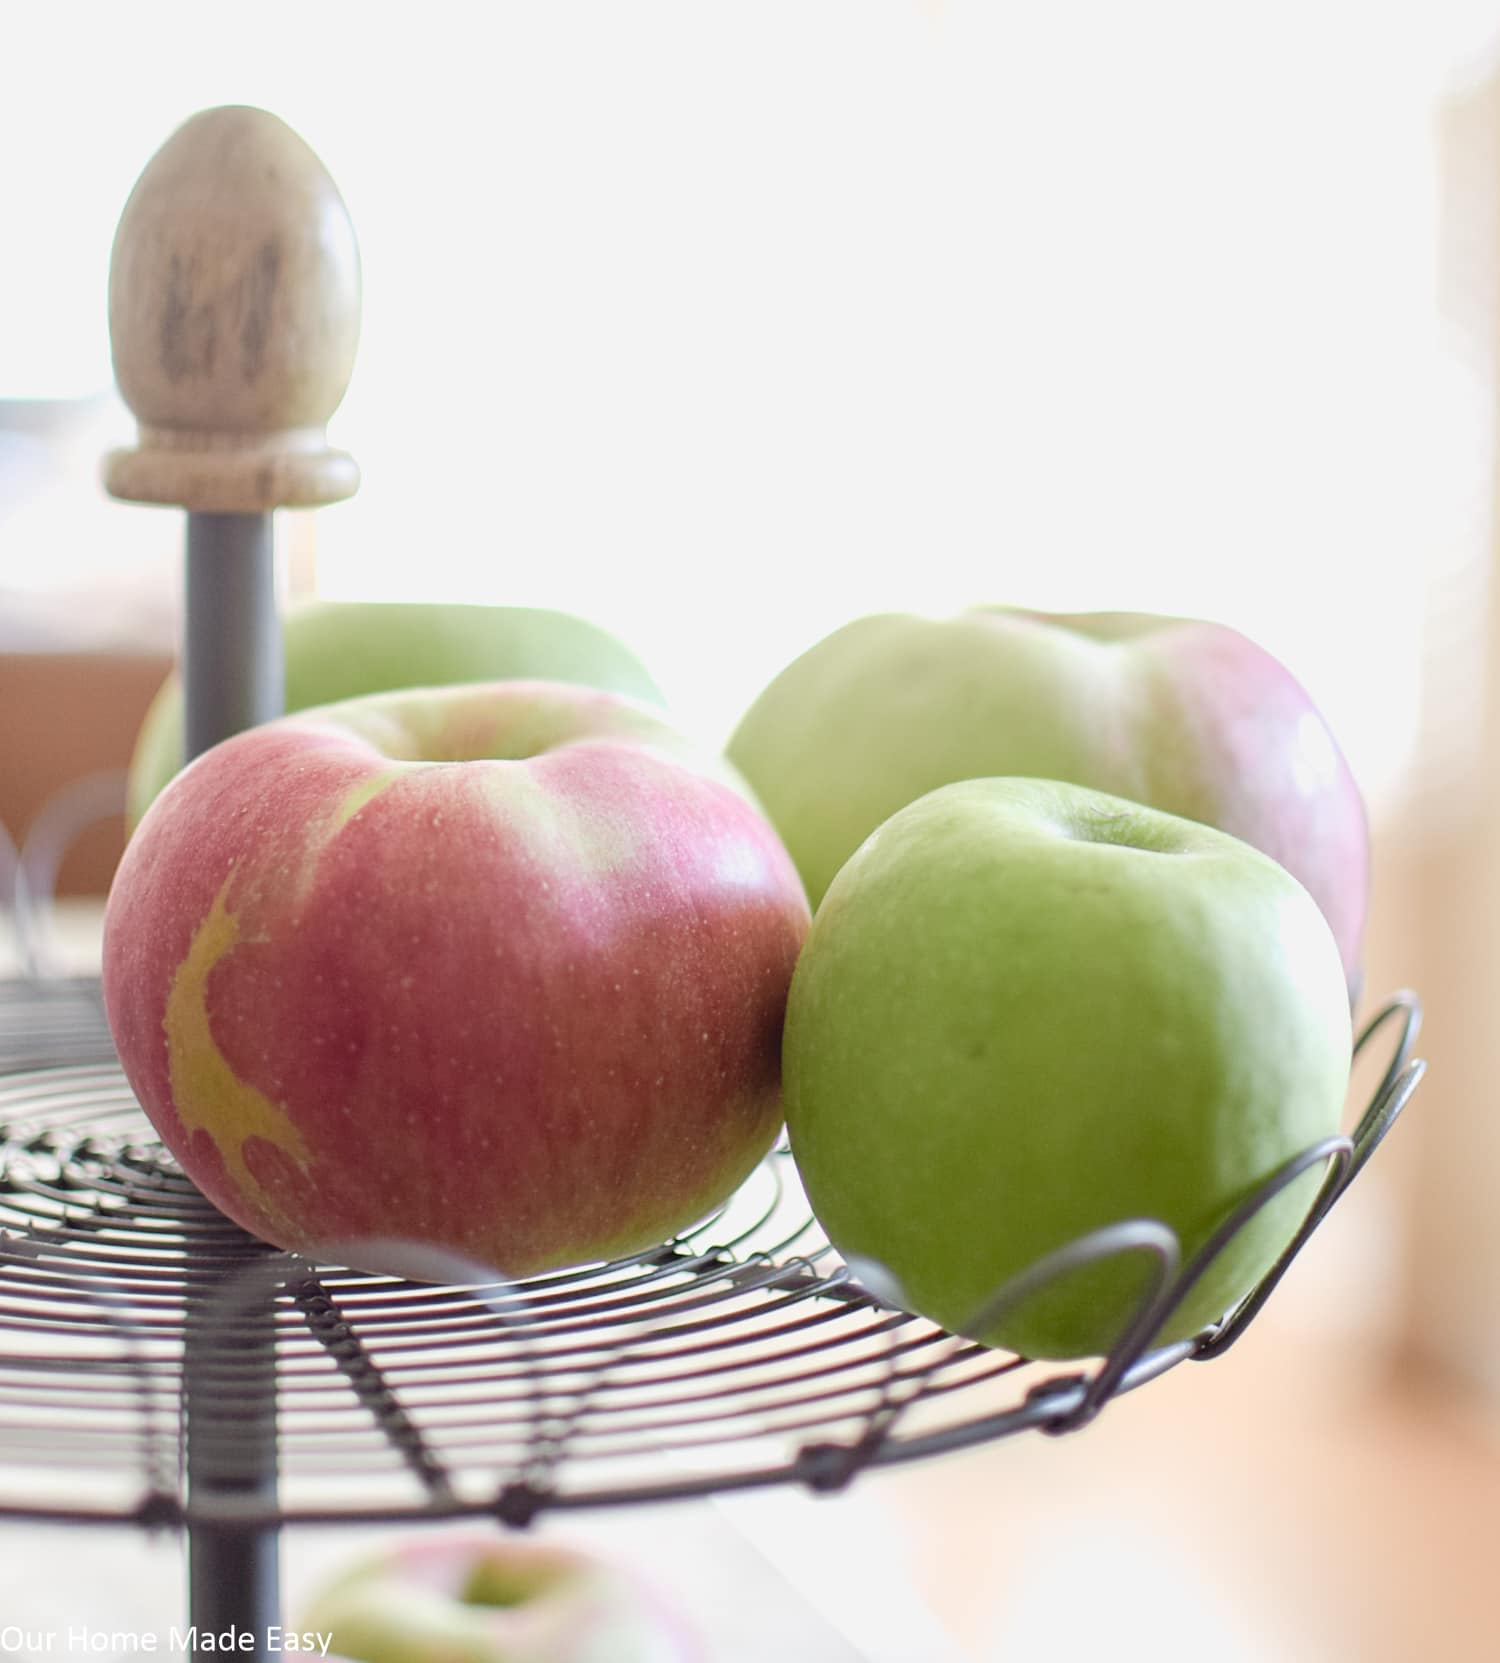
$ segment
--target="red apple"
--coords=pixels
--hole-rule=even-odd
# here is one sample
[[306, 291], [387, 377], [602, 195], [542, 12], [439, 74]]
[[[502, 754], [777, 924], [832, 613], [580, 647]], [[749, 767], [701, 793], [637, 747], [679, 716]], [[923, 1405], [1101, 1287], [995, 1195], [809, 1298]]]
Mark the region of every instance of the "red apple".
[[103, 976], [107, 1014], [129, 1082], [168, 1147], [212, 1202], [247, 1229], [284, 1248], [399, 1238], [516, 1275], [643, 1250], [670, 1237], [728, 1196], [769, 1148], [781, 1124], [779, 1050], [786, 991], [809, 918], [802, 886], [777, 836], [717, 762], [701, 761], [656, 712], [623, 696], [554, 683], [508, 682], [380, 694], [281, 719], [235, 737], [194, 761], [150, 807], [121, 862], [105, 913]]

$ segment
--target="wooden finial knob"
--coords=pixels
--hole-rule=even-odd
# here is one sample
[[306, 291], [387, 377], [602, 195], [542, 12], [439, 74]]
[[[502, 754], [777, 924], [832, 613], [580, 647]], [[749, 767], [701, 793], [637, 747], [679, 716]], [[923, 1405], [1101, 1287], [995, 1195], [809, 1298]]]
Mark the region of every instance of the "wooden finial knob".
[[352, 373], [360, 320], [360, 266], [355, 232], [338, 190], [317, 156], [283, 121], [261, 109], [227, 106], [197, 113], [168, 139], [140, 176], [122, 212], [113, 247], [108, 293], [115, 380], [139, 424], [138, 447], [113, 453], [105, 461], [105, 487], [115, 497], [221, 513], [250, 513], [335, 502], [356, 492], [360, 475], [352, 457], [326, 447], [326, 423], [341, 401]]

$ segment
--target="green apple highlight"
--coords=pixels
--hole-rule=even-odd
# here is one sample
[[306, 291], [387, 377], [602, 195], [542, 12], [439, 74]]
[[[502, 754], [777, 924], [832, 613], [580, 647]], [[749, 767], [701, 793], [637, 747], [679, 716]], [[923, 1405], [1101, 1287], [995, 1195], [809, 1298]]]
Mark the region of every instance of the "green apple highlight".
[[[282, 621], [287, 714], [386, 690], [510, 679], [556, 681], [603, 688], [659, 706], [663, 698], [644, 666], [625, 645], [595, 624], [568, 613], [536, 608], [408, 603], [315, 602], [289, 609]], [[183, 696], [179, 676], [169, 675], [149, 709], [138, 736], [129, 771], [127, 816], [133, 827], [164, 786], [183, 766]]]
[[[1351, 1023], [1340, 956], [1328, 925], [1305, 890], [1279, 864], [1225, 833], [1118, 798], [1048, 780], [983, 779], [943, 786], [900, 811], [864, 842], [827, 889], [793, 978], [783, 1039], [784, 1088], [790, 1145], [816, 1215], [843, 1254], [876, 1260], [897, 1279], [912, 1310], [963, 1333], [1004, 1283], [1054, 1250], [1108, 1223], [1156, 1218], [1178, 1233], [1185, 1261], [1274, 1170], [1339, 1128], [1351, 1063]], [[1123, 1258], [1070, 1274], [977, 1338], [1037, 1358], [1103, 1354], [1119, 1336], [1146, 1286], [1143, 1261]], [[1310, 1172], [1266, 1206], [1226, 1249], [1157, 1338], [1186, 1338], [1225, 1315], [1269, 1269], [1310, 1208], [1320, 1176]]]
[[942, 620], [891, 613], [857, 619], [823, 639], [782, 671], [752, 703], [727, 747], [793, 854], [815, 908], [842, 863], [883, 820], [930, 789], [965, 778], [1007, 776], [1051, 778], [1103, 791], [1217, 827], [1254, 845], [1293, 872], [1323, 909], [1339, 945], [1350, 987], [1357, 990], [1368, 887], [1368, 834], [1361, 795], [1334, 738], [1306, 691], [1277, 659], [1223, 624], [1143, 614], [1046, 614], [989, 606]]

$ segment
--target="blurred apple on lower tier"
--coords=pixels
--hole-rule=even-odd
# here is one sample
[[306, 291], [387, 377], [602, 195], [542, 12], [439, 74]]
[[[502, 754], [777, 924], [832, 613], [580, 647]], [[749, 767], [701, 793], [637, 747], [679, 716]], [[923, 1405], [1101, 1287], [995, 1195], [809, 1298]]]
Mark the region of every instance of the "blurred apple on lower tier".
[[[874, 1260], [897, 1281], [910, 1308], [946, 1327], [1037, 1358], [1062, 1358], [1107, 1352], [1142, 1296], [1145, 1264], [1138, 1256], [1075, 1271], [976, 1334], [977, 1318], [1006, 1281], [1092, 1230], [1134, 1218], [1158, 1219], [1178, 1234], [1186, 1260], [1275, 1170], [1339, 1129], [1351, 1064], [1351, 1020], [1336, 943], [1311, 897], [1284, 869], [1243, 842], [1195, 823], [1059, 782], [995, 779], [944, 786], [895, 814], [844, 865], [817, 912], [792, 984], [783, 1046], [787, 1125], [793, 1154], [817, 1218], [846, 1257]], [[1245, 1225], [1157, 1336], [1187, 1338], [1225, 1315], [1267, 1272], [1309, 1211], [1322, 1171], [1301, 1177]]]
[[577, 1549], [489, 1536], [467, 1536], [405, 1541], [361, 1561], [316, 1594], [295, 1625], [300, 1632], [331, 1636], [331, 1655], [361, 1663], [707, 1663], [699, 1642], [659, 1594], [619, 1567]]
[[1346, 761], [1307, 692], [1277, 660], [1237, 631], [1216, 623], [1129, 613], [1054, 615], [990, 606], [940, 621], [901, 613], [859, 618], [825, 638], [779, 673], [746, 712], [727, 748], [787, 843], [815, 908], [841, 864], [882, 820], [931, 789], [969, 777], [1034, 776], [1090, 787], [1217, 827], [1249, 842], [1281, 863], [1309, 889], [1334, 930], [1351, 989], [1357, 993], [1368, 887], [1368, 837], [1364, 806]]
[[[286, 711], [290, 713], [371, 693], [405, 688], [510, 679], [563, 681], [614, 691], [660, 706], [663, 701], [657, 686], [635, 654], [611, 634], [582, 617], [549, 609], [458, 604], [314, 602], [291, 608], [282, 618]], [[129, 768], [127, 815], [132, 826], [183, 763], [183, 692], [175, 672], [168, 677], [145, 715]]]
[[617, 695], [551, 683], [506, 682], [375, 695], [260, 725], [198, 757], [155, 801], [126, 849], [105, 909], [103, 983], [108, 1019], [129, 1081], [170, 1151], [222, 1212], [286, 1249], [398, 1238], [512, 1275], [650, 1249], [725, 1199], [767, 1151], [780, 1128], [779, 1047], [786, 992], [809, 917], [803, 891], [781, 843], [717, 758], [704, 760], [652, 709]]

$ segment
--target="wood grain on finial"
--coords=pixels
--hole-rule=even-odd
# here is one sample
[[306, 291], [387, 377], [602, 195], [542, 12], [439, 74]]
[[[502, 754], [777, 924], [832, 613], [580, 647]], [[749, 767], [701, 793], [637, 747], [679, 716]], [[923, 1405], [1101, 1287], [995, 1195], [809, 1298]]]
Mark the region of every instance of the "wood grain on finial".
[[361, 318], [358, 244], [345, 205], [317, 155], [284, 122], [260, 109], [230, 106], [202, 111], [176, 130], [146, 167], [127, 201], [117, 228], [110, 271], [109, 314], [115, 381], [139, 424], [138, 446], [111, 454], [105, 465], [105, 487], [116, 497], [223, 513], [262, 512], [281, 506], [314, 506], [352, 496], [360, 479], [353, 458], [327, 447], [325, 425], [344, 395], [353, 369]]

